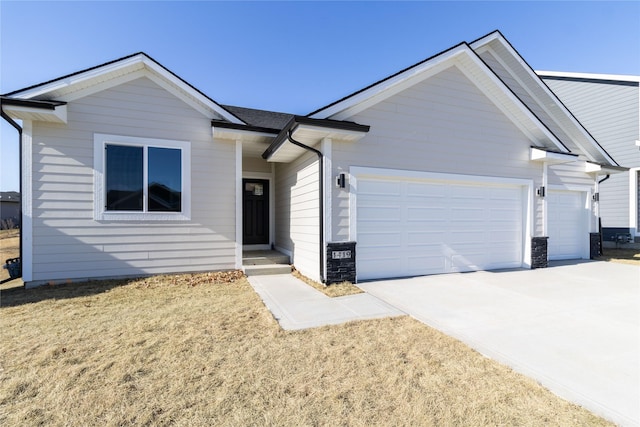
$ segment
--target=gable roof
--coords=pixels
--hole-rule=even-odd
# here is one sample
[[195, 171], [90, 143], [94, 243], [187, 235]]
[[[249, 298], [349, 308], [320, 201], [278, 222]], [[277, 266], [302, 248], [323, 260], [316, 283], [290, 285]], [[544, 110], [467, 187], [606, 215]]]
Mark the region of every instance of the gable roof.
[[525, 104], [534, 112], [541, 122], [555, 133], [570, 150], [582, 153], [591, 161], [604, 164], [617, 165], [615, 161], [577, 119], [564, 104], [551, 90], [504, 36], [497, 30], [469, 44], [474, 50], [488, 65], [491, 69], [518, 97]]
[[536, 145], [565, 152], [570, 151], [557, 136], [552, 133], [515, 95], [491, 70], [476, 54], [467, 43], [461, 43], [455, 46], [403, 70], [310, 114], [309, 117], [318, 118], [329, 118], [344, 120], [371, 106], [431, 77], [452, 66], [456, 66], [488, 97], [493, 100], [494, 104]]
[[[522, 99], [520, 87], [511, 83], [506, 77], [495, 70], [492, 65], [484, 60], [479, 53], [487, 42], [498, 40], [510, 46], [499, 31], [495, 31], [471, 43], [463, 42], [400, 71], [336, 101], [309, 114], [311, 118], [330, 118], [344, 120], [373, 105], [436, 74], [450, 66], [454, 65], [461, 69], [531, 140], [535, 145], [563, 152], [576, 152], [584, 154], [589, 160], [614, 165], [618, 165], [604, 150], [541, 80], [530, 70], [534, 77], [527, 84], [546, 94], [544, 101], [560, 105], [552, 113], [540, 118], [540, 112], [545, 110], [538, 105], [537, 99]], [[515, 62], [525, 62], [512, 47], [509, 53]], [[571, 132], [565, 132], [563, 128], [570, 128]]]
[[205, 115], [211, 118], [223, 119], [232, 123], [244, 123], [241, 119], [218, 103], [143, 52], [139, 52], [115, 60], [25, 88], [7, 93], [3, 95], [3, 101], [8, 99], [68, 102], [140, 77], [147, 77]]

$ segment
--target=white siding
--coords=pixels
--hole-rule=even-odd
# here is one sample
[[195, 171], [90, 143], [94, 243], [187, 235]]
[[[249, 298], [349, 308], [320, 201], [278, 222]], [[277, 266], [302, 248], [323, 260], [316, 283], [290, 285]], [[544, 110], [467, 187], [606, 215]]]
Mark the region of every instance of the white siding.
[[[83, 278], [229, 269], [234, 268], [235, 216], [235, 185], [226, 178], [235, 176], [235, 147], [232, 143], [215, 141], [211, 137], [210, 120], [146, 78], [142, 78], [68, 103], [68, 124], [33, 123], [33, 282], [75, 280]], [[190, 221], [144, 223], [139, 221], [96, 222], [93, 218], [94, 191], [93, 184], [93, 133], [189, 141], [191, 145], [191, 183], [192, 205]]]
[[276, 164], [276, 246], [291, 253], [292, 263], [301, 273], [314, 280], [320, 280], [319, 263], [319, 176], [318, 168], [319, 163], [315, 154], [309, 152], [289, 164]]
[[[632, 168], [640, 167], [640, 153], [634, 142], [640, 138], [640, 90], [637, 85], [619, 84], [603, 81], [571, 79], [567, 80], [560, 80], [552, 78], [544, 78], [545, 82], [605, 149], [620, 165]], [[613, 175], [600, 186], [601, 215], [603, 227], [630, 227], [630, 198], [634, 190], [629, 188], [630, 180], [628, 172]]]
[[[383, 168], [497, 177], [518, 178], [532, 180], [534, 188], [541, 185], [542, 175], [542, 165], [529, 161], [530, 140], [470, 81], [457, 68], [452, 67], [350, 118], [355, 122], [370, 125], [372, 130], [358, 143], [340, 143], [336, 141], [333, 145], [333, 177], [340, 172], [349, 172], [349, 166], [369, 166]], [[349, 232], [349, 204], [348, 191], [333, 188], [333, 240], [348, 240]], [[534, 199], [534, 226], [533, 235], [542, 235], [542, 210], [538, 198]]]
[[272, 164], [268, 162], [261, 158], [249, 157], [243, 157], [242, 162], [242, 166], [243, 172], [247, 172], [264, 173], [270, 174], [272, 171]]

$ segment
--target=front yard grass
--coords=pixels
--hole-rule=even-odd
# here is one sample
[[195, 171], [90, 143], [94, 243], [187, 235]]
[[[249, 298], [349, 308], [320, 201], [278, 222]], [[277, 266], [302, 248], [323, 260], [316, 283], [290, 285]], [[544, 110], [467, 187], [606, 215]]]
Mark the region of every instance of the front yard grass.
[[585, 410], [559, 398], [529, 379], [483, 356], [458, 341], [408, 317], [365, 321], [295, 332], [283, 332], [245, 279], [211, 274], [161, 276], [136, 280], [102, 281], [27, 289], [13, 287], [0, 292], [0, 425], [142, 425], [291, 426], [454, 425], [593, 426], [610, 424]]
[[640, 249], [622, 248], [604, 248], [603, 250], [604, 254], [596, 259], [598, 260], [621, 263], [627, 264], [636, 265], [640, 266]]

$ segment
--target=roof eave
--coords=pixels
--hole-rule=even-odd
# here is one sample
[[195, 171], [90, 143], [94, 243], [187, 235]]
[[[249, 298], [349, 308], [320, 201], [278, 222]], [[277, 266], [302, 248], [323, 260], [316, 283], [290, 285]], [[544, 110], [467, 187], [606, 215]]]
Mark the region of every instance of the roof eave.
[[351, 122], [323, 119], [318, 119], [302, 116], [294, 116], [280, 132], [276, 138], [264, 152], [262, 155], [263, 159], [273, 162], [287, 162], [292, 160], [304, 152], [302, 148], [295, 146], [285, 155], [283, 154], [283, 148], [289, 140], [289, 132], [294, 137], [309, 145], [314, 145], [325, 138], [329, 138], [348, 141], [357, 141], [366, 135], [370, 129], [370, 126]]
[[[470, 47], [475, 51], [482, 47], [490, 44], [491, 42], [496, 41], [502, 45], [516, 60], [529, 76], [536, 81], [550, 100], [555, 103], [566, 116], [575, 128], [582, 136], [606, 162], [613, 166], [618, 166], [617, 162], [613, 159], [591, 134], [577, 119], [573, 114], [537, 74], [533, 69], [504, 36], [501, 32], [497, 30], [470, 43]], [[584, 149], [584, 147], [580, 147], [584, 154], [590, 157], [594, 158], [594, 153]], [[553, 120], [560, 120], [552, 116]], [[581, 145], [576, 142], [577, 146]]]
[[15, 99], [7, 96], [0, 96], [0, 107], [3, 112], [13, 119], [58, 123], [67, 123], [67, 107], [65, 102]]
[[242, 120], [189, 83], [145, 53], [140, 52], [131, 55], [52, 80], [8, 93], [4, 96], [21, 99], [61, 98], [66, 101], [65, 96], [57, 96], [53, 94], [67, 94], [73, 92], [72, 88], [84, 85], [87, 87], [98, 86], [102, 84], [105, 76], [115, 79], [116, 77], [146, 70], [153, 75], [158, 76], [175, 88], [180, 93], [184, 94], [183, 98], [190, 98], [197, 104], [202, 106], [199, 111], [208, 110], [230, 122], [244, 124]]

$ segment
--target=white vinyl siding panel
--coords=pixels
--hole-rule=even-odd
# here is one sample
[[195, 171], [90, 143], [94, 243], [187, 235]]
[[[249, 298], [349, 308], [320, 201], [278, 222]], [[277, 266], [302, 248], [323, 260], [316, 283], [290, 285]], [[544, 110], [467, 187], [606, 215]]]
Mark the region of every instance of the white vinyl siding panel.
[[[452, 67], [350, 118], [355, 122], [370, 125], [372, 129], [363, 139], [355, 143], [342, 143], [335, 141], [332, 148], [333, 177], [342, 172], [348, 173], [350, 166], [368, 166], [382, 168], [527, 179], [533, 182], [534, 187], [541, 185], [543, 165], [529, 161], [529, 151], [532, 143], [518, 127], [507, 117], [456, 67]], [[332, 233], [333, 240], [344, 240], [349, 234], [349, 207], [347, 191], [334, 189], [332, 202], [334, 209]], [[542, 227], [541, 209], [536, 197], [533, 208], [534, 235], [540, 235]]]
[[319, 271], [319, 232], [320, 228], [319, 215], [319, 163], [315, 154], [309, 153], [303, 155], [289, 164], [280, 163], [276, 165], [275, 181], [276, 189], [276, 207], [275, 211], [276, 219], [276, 240], [275, 245], [291, 253], [291, 260], [296, 269], [306, 276], [314, 280], [320, 280]]
[[519, 186], [502, 186], [487, 184], [462, 183], [393, 179], [358, 179], [357, 206], [357, 239], [358, 245], [357, 266], [358, 278], [362, 280], [512, 267], [521, 267], [523, 263], [523, 189]]
[[[632, 168], [640, 167], [640, 156], [635, 141], [640, 139], [640, 90], [638, 85], [618, 84], [603, 82], [572, 80], [561, 80], [550, 78], [543, 78], [545, 82], [605, 149], [620, 165]], [[630, 179], [628, 173], [614, 174], [600, 186], [600, 213], [604, 227], [630, 227], [630, 200], [632, 189], [629, 188]]]
[[270, 174], [272, 171], [272, 163], [270, 163], [261, 158], [243, 157], [242, 160], [242, 166], [243, 172], [247, 172], [262, 173]]
[[[94, 94], [68, 104], [68, 125], [34, 123], [33, 154], [33, 282], [115, 276], [128, 276], [174, 272], [204, 271], [235, 268], [235, 185], [226, 178], [235, 175], [235, 145], [211, 139], [210, 118], [205, 117], [146, 78], [140, 78], [117, 87]], [[94, 192], [93, 183], [93, 133], [189, 141], [191, 145], [191, 221], [163, 222], [150, 224], [143, 221], [93, 221]]]

